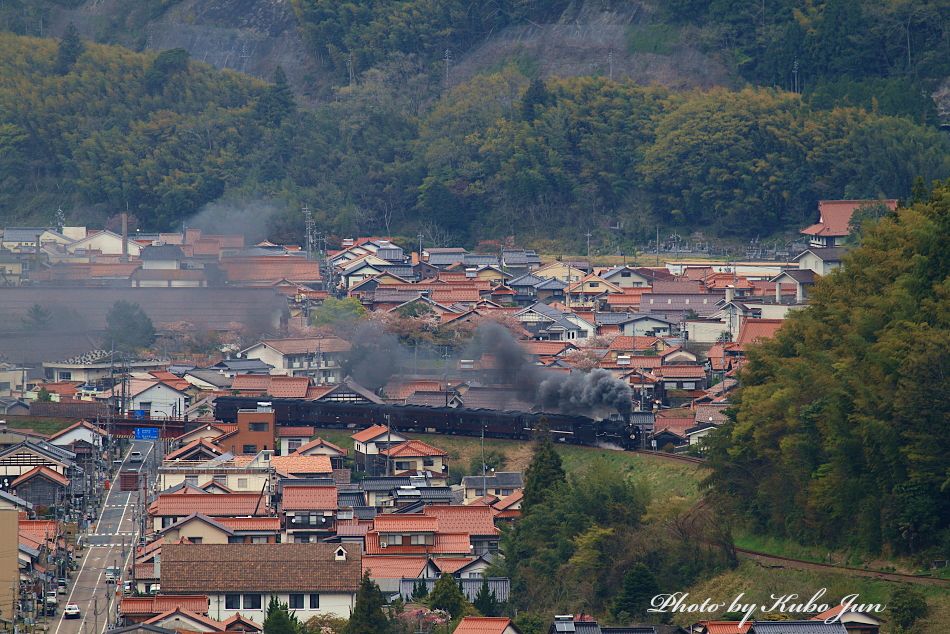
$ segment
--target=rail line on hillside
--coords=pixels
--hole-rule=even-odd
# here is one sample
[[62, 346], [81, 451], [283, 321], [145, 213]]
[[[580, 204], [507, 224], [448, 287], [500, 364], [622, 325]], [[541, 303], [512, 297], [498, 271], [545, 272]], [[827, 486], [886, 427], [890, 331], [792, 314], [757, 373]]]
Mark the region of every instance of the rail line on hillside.
[[774, 555], [737, 547], [734, 551], [740, 556], [773, 567], [784, 567], [801, 570], [819, 570], [850, 574], [861, 577], [897, 582], [904, 582], [916, 584], [950, 588], [950, 580], [902, 573], [878, 571], [830, 564], [819, 563]]

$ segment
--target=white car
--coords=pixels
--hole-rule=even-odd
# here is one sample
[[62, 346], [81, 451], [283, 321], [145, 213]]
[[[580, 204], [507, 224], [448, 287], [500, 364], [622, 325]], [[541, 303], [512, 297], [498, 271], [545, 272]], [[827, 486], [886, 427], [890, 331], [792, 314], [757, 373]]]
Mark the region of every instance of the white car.
[[143, 456], [141, 452], [137, 451], [131, 451], [129, 458], [129, 463], [141, 463], [143, 460]]
[[65, 619], [76, 619], [81, 618], [81, 613], [80, 609], [78, 605], [74, 603], [67, 603], [64, 609], [63, 615]]

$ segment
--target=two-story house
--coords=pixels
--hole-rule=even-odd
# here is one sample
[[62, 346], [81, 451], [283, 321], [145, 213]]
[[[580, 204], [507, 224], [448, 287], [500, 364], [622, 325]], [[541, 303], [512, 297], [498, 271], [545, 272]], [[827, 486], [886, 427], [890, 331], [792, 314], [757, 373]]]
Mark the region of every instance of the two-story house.
[[293, 480], [285, 480], [281, 483], [279, 508], [286, 543], [303, 543], [320, 541], [335, 533], [338, 504], [337, 488], [334, 484], [324, 485], [295, 484]]
[[273, 367], [271, 374], [291, 376], [310, 376], [317, 384], [337, 384], [343, 380], [342, 360], [350, 348], [350, 343], [335, 337], [304, 337], [299, 338], [272, 339], [264, 340], [242, 351], [240, 355], [247, 359], [257, 359]]
[[223, 622], [239, 613], [257, 623], [264, 623], [269, 598], [274, 596], [289, 607], [302, 622], [324, 614], [348, 619], [354, 604], [362, 573], [361, 561], [362, 551], [358, 544], [295, 543], [291, 544], [165, 544], [162, 548], [160, 566], [161, 591], [166, 594], [203, 594], [209, 597], [208, 616]]

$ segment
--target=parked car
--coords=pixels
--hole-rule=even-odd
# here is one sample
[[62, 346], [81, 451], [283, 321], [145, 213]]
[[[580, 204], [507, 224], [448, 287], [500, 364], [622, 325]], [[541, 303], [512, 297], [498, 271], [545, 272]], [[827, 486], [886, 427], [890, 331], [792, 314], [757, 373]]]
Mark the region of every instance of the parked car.
[[81, 618], [81, 612], [79, 606], [75, 603], [67, 603], [64, 609], [64, 613], [63, 615], [65, 619], [76, 619]]
[[66, 594], [67, 590], [67, 578], [59, 578], [57, 581], [57, 590], [58, 594]]

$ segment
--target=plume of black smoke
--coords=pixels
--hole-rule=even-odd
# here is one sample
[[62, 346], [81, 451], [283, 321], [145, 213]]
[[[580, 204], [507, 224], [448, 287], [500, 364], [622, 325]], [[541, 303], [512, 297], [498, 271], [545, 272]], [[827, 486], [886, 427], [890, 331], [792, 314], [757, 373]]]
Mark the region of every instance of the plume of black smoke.
[[557, 374], [544, 379], [540, 384], [537, 391], [539, 404], [545, 409], [553, 408], [566, 413], [589, 413], [606, 408], [615, 409], [626, 417], [631, 410], [632, 390], [629, 385], [603, 369], [596, 369], [586, 373], [574, 372], [567, 374]]
[[380, 324], [372, 321], [364, 321], [356, 329], [351, 339], [352, 346], [343, 363], [344, 372], [361, 385], [375, 392], [387, 383], [390, 378], [404, 367], [408, 358], [408, 352], [395, 335], [385, 331]]
[[487, 323], [480, 326], [476, 331], [470, 353], [474, 359], [485, 353], [494, 355], [500, 382], [515, 387], [523, 394], [525, 399], [535, 403], [543, 409], [554, 409], [565, 413], [592, 414], [606, 409], [615, 410], [626, 416], [632, 408], [632, 390], [628, 384], [602, 369], [597, 369], [590, 372], [552, 373], [534, 364], [506, 327], [496, 323]]
[[201, 229], [204, 233], [217, 234], [243, 234], [248, 244], [254, 244], [267, 238], [273, 219], [286, 212], [286, 204], [272, 199], [251, 199], [242, 201], [221, 200], [210, 203], [201, 208], [196, 215], [186, 221], [186, 226]]

